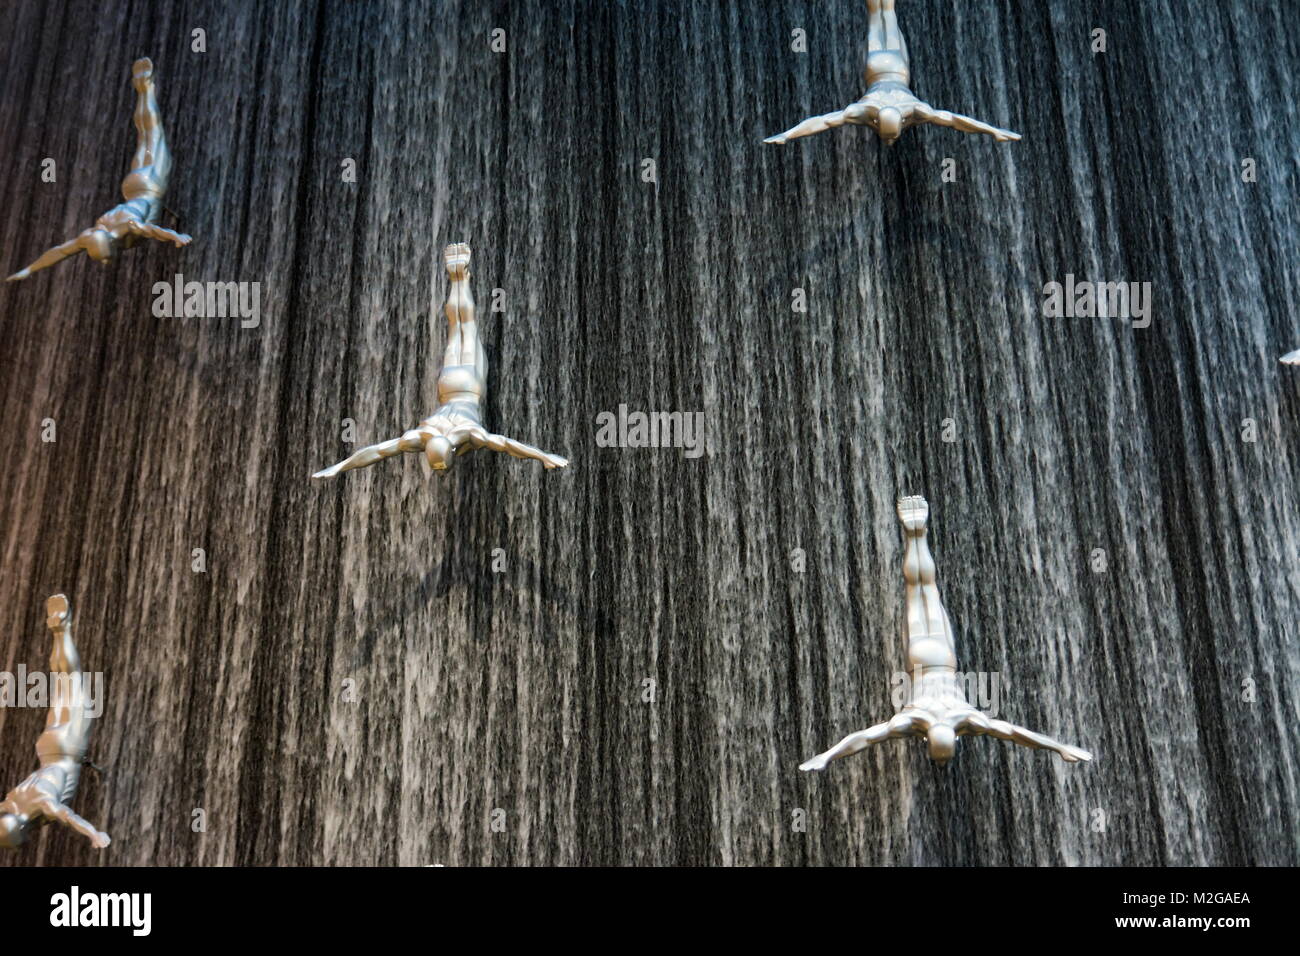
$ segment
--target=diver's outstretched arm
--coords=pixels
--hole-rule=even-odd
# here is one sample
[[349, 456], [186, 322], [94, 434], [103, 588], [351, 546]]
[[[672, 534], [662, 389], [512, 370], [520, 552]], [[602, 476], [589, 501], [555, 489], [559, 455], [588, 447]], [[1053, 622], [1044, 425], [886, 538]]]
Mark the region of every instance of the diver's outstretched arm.
[[1017, 141], [1021, 139], [1020, 134], [993, 126], [973, 118], [943, 110], [937, 110], [925, 104], [917, 104], [914, 108], [915, 114], [926, 122], [959, 130], [964, 132], [988, 134], [1000, 142]]
[[132, 221], [128, 227], [133, 234], [143, 237], [165, 242], [172, 242], [178, 247], [188, 244], [192, 241], [192, 237], [187, 234], [181, 234], [160, 226], [150, 223]]
[[27, 278], [34, 272], [46, 268], [82, 251], [81, 238], [78, 237], [48, 250], [31, 264], [18, 272], [8, 277], [6, 281], [15, 281]]
[[1091, 761], [1092, 757], [1091, 753], [1083, 749], [1062, 743], [1046, 736], [1005, 721], [988, 718], [982, 714], [973, 714], [964, 720], [958, 730], [965, 729], [968, 733], [984, 734], [1034, 749], [1045, 749], [1057, 752], [1065, 762]]
[[560, 456], [547, 453], [535, 447], [501, 435], [490, 433], [482, 429], [472, 429], [469, 433], [469, 441], [475, 448], [487, 448], [493, 451], [504, 452], [518, 458], [538, 460], [548, 470], [567, 466], [568, 460]]
[[1300, 365], [1300, 350], [1296, 350], [1283, 356], [1280, 361], [1285, 364], [1296, 365]]
[[344, 471], [365, 467], [387, 458], [406, 452], [418, 452], [425, 448], [425, 438], [419, 431], [409, 431], [399, 438], [362, 448], [347, 459], [311, 475], [316, 479], [331, 478]]
[[102, 849], [108, 846], [111, 841], [109, 836], [81, 817], [65, 805], [58, 802], [52, 801], [42, 807], [45, 816], [62, 823], [90, 839], [92, 846], [98, 849]]
[[791, 139], [803, 137], [820, 133], [832, 128], [842, 126], [849, 121], [851, 106], [839, 111], [808, 118], [786, 132], [766, 138], [763, 142], [769, 144], [783, 144]]
[[889, 721], [849, 735], [827, 751], [812, 758], [800, 765], [800, 771], [821, 771], [833, 760], [856, 754], [871, 745], [888, 739], [912, 736], [915, 730], [913, 718], [900, 713]]

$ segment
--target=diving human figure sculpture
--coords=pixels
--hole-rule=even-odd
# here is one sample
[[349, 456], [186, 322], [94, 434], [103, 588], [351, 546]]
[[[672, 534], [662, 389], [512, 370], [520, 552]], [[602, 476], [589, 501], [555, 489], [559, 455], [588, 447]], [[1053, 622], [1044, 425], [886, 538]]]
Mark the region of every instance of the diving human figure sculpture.
[[1056, 751], [1066, 762], [1089, 761], [1091, 753], [1010, 723], [988, 717], [970, 705], [956, 676], [955, 642], [952, 627], [937, 588], [934, 561], [927, 544], [928, 502], [920, 496], [901, 498], [897, 512], [905, 534], [904, 576], [906, 584], [907, 634], [911, 698], [891, 720], [847, 736], [829, 750], [801, 764], [802, 771], [822, 770], [833, 760], [858, 753], [870, 745], [894, 738], [921, 736], [927, 738], [930, 757], [943, 766], [954, 756], [959, 735], [988, 735], [1028, 747]]
[[134, 62], [132, 82], [137, 95], [133, 119], [137, 134], [137, 148], [132, 160], [132, 166], [121, 187], [125, 202], [114, 207], [99, 217], [91, 228], [85, 230], [75, 238], [50, 249], [27, 267], [8, 277], [8, 281], [22, 280], [39, 270], [46, 268], [82, 251], [102, 264], [107, 264], [121, 248], [130, 248], [141, 238], [169, 241], [178, 246], [189, 244], [191, 237], [154, 224], [162, 211], [162, 198], [166, 190], [172, 165], [172, 157], [167, 145], [153, 81], [153, 64], [148, 58], [143, 58]]
[[808, 118], [788, 131], [765, 139], [764, 143], [779, 144], [847, 124], [870, 126], [887, 145], [892, 145], [907, 128], [924, 123], [945, 126], [965, 132], [988, 134], [1000, 142], [1021, 140], [1020, 135], [962, 115], [936, 109], [915, 97], [910, 88], [911, 74], [906, 42], [898, 25], [894, 0], [868, 0], [869, 28], [868, 60], [864, 73], [867, 90], [861, 99], [839, 111]]
[[478, 334], [474, 303], [469, 284], [470, 247], [464, 242], [447, 246], [444, 257], [451, 286], [445, 308], [449, 329], [443, 365], [437, 383], [439, 407], [435, 412], [398, 438], [363, 448], [343, 461], [314, 474], [312, 478], [330, 478], [344, 471], [365, 467], [403, 452], [424, 453], [429, 464], [435, 471], [444, 472], [450, 467], [455, 456], [480, 448], [507, 453], [515, 457], [538, 460], [547, 469], [564, 468], [568, 460], [505, 436], [488, 432], [482, 425], [482, 399], [486, 390], [487, 360]]
[[75, 795], [92, 727], [88, 688], [81, 670], [79, 655], [72, 637], [71, 616], [67, 597], [59, 593], [46, 600], [47, 624], [53, 636], [48, 678], [51, 705], [43, 734], [38, 739], [36, 748], [40, 768], [12, 790], [0, 804], [0, 846], [15, 847], [23, 845], [35, 826], [57, 820], [90, 839], [92, 846], [101, 849], [109, 845], [110, 837], [71, 810], [69, 805]]

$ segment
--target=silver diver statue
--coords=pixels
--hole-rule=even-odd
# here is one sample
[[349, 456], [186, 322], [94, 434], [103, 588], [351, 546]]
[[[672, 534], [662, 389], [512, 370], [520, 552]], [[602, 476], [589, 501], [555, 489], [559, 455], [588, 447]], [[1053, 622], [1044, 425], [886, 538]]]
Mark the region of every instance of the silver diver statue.
[[137, 95], [133, 119], [137, 134], [137, 147], [132, 160], [132, 166], [121, 187], [125, 201], [101, 215], [92, 226], [73, 239], [50, 249], [27, 267], [8, 277], [8, 281], [22, 280], [39, 270], [46, 268], [82, 251], [102, 264], [107, 264], [121, 248], [131, 248], [141, 237], [173, 242], [177, 246], [189, 244], [191, 237], [154, 224], [162, 211], [162, 198], [166, 190], [172, 165], [172, 157], [166, 142], [153, 79], [153, 64], [147, 57], [134, 62], [132, 82]]
[[515, 457], [538, 460], [547, 470], [567, 466], [567, 459], [504, 436], [488, 432], [482, 425], [482, 400], [486, 390], [487, 362], [478, 332], [474, 304], [469, 283], [470, 246], [457, 242], [445, 248], [444, 257], [450, 288], [445, 308], [449, 329], [443, 364], [437, 383], [439, 408], [415, 427], [397, 438], [361, 449], [343, 461], [314, 474], [313, 478], [330, 478], [344, 471], [369, 466], [383, 459], [405, 452], [417, 453], [423, 451], [430, 466], [438, 472], [447, 471], [456, 455], [481, 448], [507, 453]]
[[770, 144], [783, 144], [792, 139], [812, 135], [846, 124], [871, 126], [887, 145], [892, 145], [907, 128], [924, 123], [950, 127], [964, 132], [988, 134], [1001, 142], [1021, 140], [1020, 135], [962, 115], [935, 109], [914, 96], [910, 89], [911, 75], [906, 42], [898, 25], [894, 0], [868, 0], [869, 26], [868, 60], [864, 73], [867, 90], [861, 99], [839, 111], [809, 118], [787, 131], [763, 140]]
[[109, 837], [69, 808], [76, 791], [92, 728], [86, 675], [81, 672], [79, 655], [73, 640], [69, 604], [65, 595], [57, 594], [46, 600], [47, 624], [53, 636], [48, 678], [51, 704], [44, 731], [35, 745], [41, 767], [10, 792], [0, 804], [0, 847], [22, 846], [36, 825], [58, 820], [90, 839], [92, 846], [101, 849], [110, 845]]
[[911, 698], [891, 720], [847, 736], [829, 750], [801, 764], [802, 771], [822, 770], [833, 760], [858, 753], [870, 745], [892, 738], [926, 736], [931, 758], [943, 766], [954, 756], [959, 735], [988, 735], [1032, 748], [1054, 750], [1067, 762], [1090, 761], [1090, 753], [1004, 721], [990, 718], [969, 704], [957, 678], [954, 633], [937, 588], [934, 562], [926, 540], [929, 507], [923, 496], [901, 498], [896, 509], [905, 534], [904, 576], [906, 583], [907, 637]]

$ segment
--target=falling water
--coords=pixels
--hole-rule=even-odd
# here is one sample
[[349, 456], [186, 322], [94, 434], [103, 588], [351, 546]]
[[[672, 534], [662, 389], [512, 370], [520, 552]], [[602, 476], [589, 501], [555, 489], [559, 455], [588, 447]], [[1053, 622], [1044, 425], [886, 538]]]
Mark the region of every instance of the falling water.
[[[40, 666], [44, 597], [65, 589], [77, 605], [83, 662], [105, 673], [108, 700], [76, 807], [115, 836], [103, 859], [116, 864], [1294, 864], [1297, 854], [1300, 373], [1276, 362], [1300, 343], [1300, 240], [1296, 226], [1300, 25], [1283, 3], [898, 0], [918, 96], [1023, 133], [1019, 144], [919, 127], [889, 150], [855, 127], [776, 147], [761, 138], [858, 97], [867, 38], [864, 3], [597, 3], [133, 3], [20, 0], [0, 41], [1, 252], [14, 270], [110, 206], [131, 151], [129, 63], [148, 51], [177, 164], [167, 202], [194, 245], [138, 247], [106, 270], [82, 258], [0, 289], [1, 667]], [[890, 742], [810, 776], [798, 762], [893, 712], [890, 677], [905, 669], [897, 495], [930, 497], [933, 546], [963, 670], [999, 675], [1001, 716], [1093, 750], [1091, 765], [975, 738], [941, 771], [915, 742]], [[474, 286], [491, 363], [488, 426], [572, 458], [564, 473], [481, 451], [432, 479], [412, 455], [321, 485], [306, 476], [345, 455], [347, 420], [362, 444], [395, 436], [433, 409], [443, 340], [441, 246], [460, 239], [474, 246]], [[154, 318], [151, 288], [174, 277], [261, 283], [262, 321]], [[1152, 283], [1151, 327], [1111, 318], [1044, 318], [1043, 286], [1067, 278]], [[596, 417], [620, 409], [703, 413], [709, 453], [598, 445]], [[0, 787], [29, 773], [42, 713], [0, 709]], [[95, 850], [53, 827], [7, 864], [91, 862]], [[207, 53], [192, 52], [194, 25], [207, 25]]]

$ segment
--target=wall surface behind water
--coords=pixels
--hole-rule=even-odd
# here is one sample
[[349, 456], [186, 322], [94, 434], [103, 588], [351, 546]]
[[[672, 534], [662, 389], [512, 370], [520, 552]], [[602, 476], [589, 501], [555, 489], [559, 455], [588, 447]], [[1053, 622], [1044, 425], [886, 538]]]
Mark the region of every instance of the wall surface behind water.
[[[1018, 145], [922, 127], [888, 150], [859, 128], [772, 147], [759, 140], [860, 95], [867, 18], [863, 2], [214, 2], [10, 0], [0, 41], [0, 270], [12, 272], [113, 204], [132, 149], [130, 62], [151, 55], [177, 164], [167, 201], [193, 245], [137, 247], [107, 269], [82, 257], [0, 290], [0, 669], [44, 668], [43, 599], [61, 589], [72, 597], [85, 666], [105, 672], [107, 700], [76, 809], [115, 838], [101, 855], [72, 833], [50, 827], [5, 864], [1295, 864], [1299, 862], [1300, 372], [1276, 361], [1300, 343], [1300, 234], [1296, 227], [1300, 26], [1292, 1], [898, 0], [919, 96], [1024, 133]], [[917, 743], [890, 742], [814, 776], [797, 773], [798, 762], [893, 712], [889, 676], [905, 668], [897, 495], [926, 494], [933, 504], [932, 541], [963, 669], [1002, 675], [1001, 715], [1096, 752], [1089, 766], [979, 738], [939, 771]], [[463, 239], [474, 246], [474, 283], [490, 358], [488, 425], [572, 458], [564, 473], [483, 451], [435, 480], [410, 456], [319, 484], [307, 476], [347, 454], [342, 419], [367, 443], [396, 435], [433, 409], [444, 334], [442, 246]], [[1043, 284], [1067, 277], [1152, 282], [1153, 324], [1042, 317]], [[712, 455], [596, 446], [595, 415], [619, 409], [703, 411]], [[185, 279], [260, 282], [262, 323], [153, 317], [153, 283]], [[0, 709], [0, 788], [29, 773], [43, 712]], [[1091, 53], [1092, 28], [1107, 29], [1108, 52]]]

